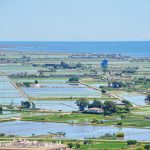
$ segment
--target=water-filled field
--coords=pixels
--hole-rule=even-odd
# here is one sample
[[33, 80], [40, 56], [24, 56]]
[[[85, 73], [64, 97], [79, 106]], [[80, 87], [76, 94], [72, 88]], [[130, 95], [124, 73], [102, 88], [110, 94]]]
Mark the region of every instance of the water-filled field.
[[146, 105], [145, 101], [145, 97], [147, 96], [141, 94], [137, 94], [124, 92], [121, 92], [119, 95], [124, 98], [131, 102], [131, 103], [142, 106]]
[[35, 100], [37, 101], [32, 101], [36, 104], [36, 108], [45, 109], [58, 111], [62, 110], [61, 111], [69, 112], [73, 111], [77, 111], [78, 109], [77, 104], [76, 106], [75, 101], [61, 100], [56, 100], [52, 101], [54, 100], [49, 101], [43, 100]]
[[14, 117], [20, 117], [21, 115], [21, 113], [8, 111], [3, 111], [2, 115], [1, 113], [0, 115], [0, 119], [8, 119]]
[[21, 104], [21, 101], [27, 100], [24, 98], [16, 98], [12, 97], [6, 98], [7, 97], [3, 98], [0, 98], [0, 105], [8, 105], [12, 104], [19, 105]]
[[14, 86], [7, 77], [3, 76], [1, 76], [0, 79], [0, 104], [9, 104], [13, 102], [15, 104], [20, 104], [21, 101], [27, 99], [25, 98], [24, 98], [20, 92], [19, 91], [19, 90], [14, 87]]
[[42, 69], [37, 67], [36, 68], [31, 66], [19, 64], [0, 64], [0, 69], [3, 73], [4, 72], [8, 74], [12, 74], [10, 73], [14, 74], [21, 73], [21, 72], [36, 73], [38, 69]]
[[27, 88], [23, 88], [23, 89], [28, 96], [33, 97], [43, 97], [41, 98], [48, 97], [100, 97], [101, 95], [101, 93], [97, 91], [92, 89], [79, 84], [78, 85], [66, 84], [44, 84], [43, 87], [37, 88], [33, 88], [31, 87]]
[[127, 140], [132, 139], [140, 141], [148, 141], [150, 136], [150, 129], [131, 128], [123, 127], [121, 128], [113, 126], [101, 126], [83, 125], [59, 123], [41, 122], [37, 122], [17, 121], [12, 121], [10, 122], [4, 122], [0, 123], [0, 133], [10, 134], [24, 136], [31, 136], [32, 134], [39, 135], [44, 134], [61, 132], [65, 132], [66, 134], [64, 138], [75, 139], [81, 139], [88, 138], [99, 137], [104, 135], [107, 133], [111, 134], [119, 132], [124, 132], [125, 134], [125, 138], [123, 139]]

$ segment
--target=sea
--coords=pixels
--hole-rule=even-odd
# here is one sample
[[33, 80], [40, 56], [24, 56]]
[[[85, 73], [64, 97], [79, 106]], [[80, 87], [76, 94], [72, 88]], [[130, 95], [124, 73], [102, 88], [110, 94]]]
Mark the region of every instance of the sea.
[[62, 53], [88, 53], [107, 54], [120, 54], [133, 57], [150, 57], [150, 41], [64, 41], [54, 41], [56, 42], [48, 41], [0, 41], [0, 50], [24, 51], [37, 52], [43, 52]]

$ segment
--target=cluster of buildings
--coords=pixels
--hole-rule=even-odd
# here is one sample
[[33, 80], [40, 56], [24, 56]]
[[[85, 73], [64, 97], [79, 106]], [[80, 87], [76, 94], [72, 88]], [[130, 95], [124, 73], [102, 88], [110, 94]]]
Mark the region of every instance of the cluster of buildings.
[[90, 53], [80, 53], [76, 54], [72, 54], [71, 56], [68, 57], [71, 58], [78, 59], [76, 58], [84, 59], [99, 58], [120, 58], [120, 59], [124, 58], [128, 58], [128, 56], [123, 56], [120, 54], [104, 54]]
[[67, 147], [67, 145], [59, 143], [42, 142], [33, 141], [29, 141], [25, 139], [23, 140], [16, 140], [8, 142], [0, 142], [0, 150], [70, 150]]

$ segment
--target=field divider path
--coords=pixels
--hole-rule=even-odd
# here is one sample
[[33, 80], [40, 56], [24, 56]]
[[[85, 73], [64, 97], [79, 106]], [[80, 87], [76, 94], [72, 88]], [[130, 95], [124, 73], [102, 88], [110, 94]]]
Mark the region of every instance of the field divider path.
[[5, 77], [9, 80], [7, 81], [11, 81], [10, 82], [19, 92], [22, 96], [28, 99], [28, 97], [24, 91], [22, 89], [21, 91], [21, 87], [20, 89], [8, 76]]
[[[6, 78], [6, 80], [7, 80], [11, 83], [9, 84], [13, 84], [12, 85], [22, 96], [22, 97], [27, 99], [28, 101], [28, 97], [26, 93], [13, 82], [8, 76], [8, 75], [2, 72], [0, 72], [1, 75], [0, 76], [2, 76]], [[20, 98], [20, 97], [19, 96], [19, 98]]]
[[[121, 101], [123, 100], [127, 100], [128, 102], [128, 100], [124, 98], [110, 92], [108, 92], [105, 94], [112, 96], [112, 97], [117, 99]], [[101, 92], [101, 89], [98, 88], [90, 85], [86, 83], [80, 81], [79, 83], [85, 86], [93, 89], [94, 90]], [[131, 103], [135, 106], [134, 107], [138, 106], [134, 103]]]

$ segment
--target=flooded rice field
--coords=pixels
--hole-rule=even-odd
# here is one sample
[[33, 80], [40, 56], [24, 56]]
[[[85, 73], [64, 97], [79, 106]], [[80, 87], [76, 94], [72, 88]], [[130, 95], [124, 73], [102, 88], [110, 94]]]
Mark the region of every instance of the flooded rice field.
[[37, 135], [42, 135], [50, 133], [64, 132], [65, 133], [65, 137], [62, 138], [76, 139], [93, 138], [93, 137], [97, 138], [106, 134], [107, 133], [111, 134], [119, 132], [123, 132], [126, 134], [125, 135], [124, 139], [127, 140], [132, 139], [140, 141], [148, 141], [150, 136], [150, 129], [130, 128], [125, 128], [127, 127], [120, 128], [113, 126], [99, 126], [83, 125], [59, 123], [41, 122], [36, 122], [18, 121], [12, 121], [8, 122], [4, 122], [0, 123], [0, 133], [10, 134], [22, 136], [30, 136], [34, 134]]
[[1, 76], [0, 79], [0, 105], [10, 105], [12, 103], [16, 104], [20, 104], [22, 100], [26, 100], [26, 99], [20, 92], [11, 82], [7, 77]]
[[45, 109], [57, 111], [61, 111], [59, 110], [66, 112], [77, 111], [78, 109], [77, 104], [76, 106], [75, 101], [59, 100], [53, 100], [49, 101], [43, 100], [35, 100], [37, 101], [32, 101], [36, 104], [36, 108]]
[[75, 85], [73, 84], [44, 84], [39, 87], [41, 88], [35, 88], [31, 87], [27, 88], [26, 86], [26, 88], [22, 88], [26, 94], [32, 97], [43, 97], [41, 98], [48, 97], [100, 97], [101, 95], [101, 93], [97, 91], [90, 88], [84, 86], [80, 84]]
[[124, 98], [134, 104], [142, 106], [146, 105], [145, 101], [145, 97], [147, 96], [141, 94], [131, 93], [123, 92], [118, 95]]

